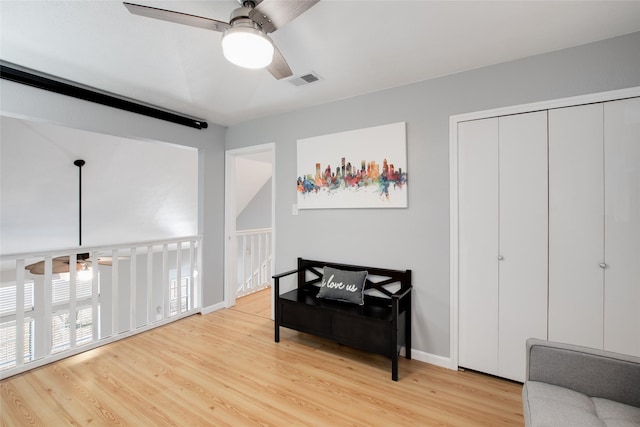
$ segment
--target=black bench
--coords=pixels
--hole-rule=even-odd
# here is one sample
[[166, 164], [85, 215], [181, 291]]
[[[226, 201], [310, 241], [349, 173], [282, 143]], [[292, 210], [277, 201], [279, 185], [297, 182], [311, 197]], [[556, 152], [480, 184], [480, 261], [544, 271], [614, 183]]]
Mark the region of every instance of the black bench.
[[[401, 347], [405, 346], [406, 359], [411, 359], [411, 270], [402, 271], [309, 260], [298, 258], [298, 268], [284, 273], [273, 276], [275, 295], [275, 343], [280, 341], [279, 327], [285, 327], [324, 338], [358, 349], [386, 356], [392, 358], [392, 380], [398, 381], [398, 358]], [[325, 266], [342, 270], [355, 271], [367, 270], [368, 274], [365, 284], [364, 306], [346, 302], [317, 298]], [[297, 273], [297, 288], [280, 295], [280, 279]]]

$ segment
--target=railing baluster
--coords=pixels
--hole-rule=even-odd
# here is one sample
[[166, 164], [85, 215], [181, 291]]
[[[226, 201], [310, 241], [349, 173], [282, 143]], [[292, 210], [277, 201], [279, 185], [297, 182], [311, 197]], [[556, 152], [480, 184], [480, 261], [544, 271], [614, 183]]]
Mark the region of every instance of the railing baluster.
[[250, 262], [250, 280], [251, 284], [249, 290], [253, 291], [255, 287], [255, 269], [254, 265], [255, 253], [255, 235], [252, 234], [250, 237], [250, 257], [251, 255]]
[[194, 251], [195, 241], [189, 241], [189, 255], [190, 267], [189, 272], [190, 270], [189, 285], [189, 294], [188, 292], [189, 297], [188, 308], [190, 311], [194, 306], [194, 301], [195, 295], [194, 297], [195, 275], [195, 257]]
[[130, 249], [130, 315], [129, 330], [133, 330], [136, 329], [137, 325], [136, 313], [137, 297], [137, 251], [135, 246]]
[[16, 345], [15, 349], [16, 355], [16, 366], [22, 365], [24, 361], [24, 321], [25, 289], [25, 272], [24, 267], [25, 263], [24, 259], [18, 259], [15, 264], [16, 274], [16, 315], [15, 319], [16, 327]]
[[193, 293], [198, 297], [194, 301], [194, 307], [201, 307], [202, 303], [202, 272], [203, 268], [202, 257], [202, 240], [200, 239], [196, 241], [197, 250], [195, 271], [198, 272], [197, 277], [194, 273], [195, 279], [197, 282], [196, 292]]
[[120, 305], [118, 299], [119, 289], [119, 282], [118, 278], [119, 274], [119, 268], [118, 251], [114, 249], [112, 252], [112, 308], [111, 312], [112, 318], [112, 328], [111, 335], [114, 336], [118, 335], [120, 333], [119, 328], [119, 307]]
[[168, 244], [163, 244], [162, 263], [162, 296], [163, 294], [161, 311], [163, 315], [163, 319], [169, 318], [170, 314], [170, 290], [168, 252]]
[[77, 283], [78, 279], [77, 268], [77, 257], [76, 253], [71, 253], [69, 256], [69, 294], [68, 298], [69, 304], [68, 312], [69, 332], [69, 348], [72, 349], [76, 347], [76, 320], [77, 310], [76, 306], [77, 292]]
[[181, 242], [177, 242], [176, 255], [176, 294], [177, 298], [176, 307], [176, 314], [182, 314], [182, 253], [182, 249]]
[[101, 335], [98, 327], [100, 323], [99, 320], [100, 311], [99, 313], [99, 277], [100, 273], [99, 256], [97, 252], [90, 253], [90, 257], [93, 261], [93, 265], [92, 269], [93, 271], [91, 283], [91, 296], [92, 318], [92, 340], [97, 341]]
[[270, 284], [272, 275], [271, 268], [271, 232], [270, 230], [267, 234], [266, 253], [265, 260], [267, 267], [267, 280]]
[[52, 256], [47, 256], [44, 260], [45, 264], [44, 266], [43, 291], [44, 289], [43, 298], [43, 307], [41, 321], [41, 328], [43, 341], [42, 346], [43, 351], [42, 354], [42, 358], [51, 355], [52, 345]]
[[263, 237], [264, 233], [259, 233], [258, 236], [258, 271], [257, 270], [258, 276], [258, 287], [262, 287], [263, 283], [264, 285], [264, 280], [262, 268], [263, 262]]
[[153, 291], [153, 246], [149, 245], [147, 248], [147, 281], [146, 286], [147, 301], [146, 320], [147, 325], [155, 320], [154, 310]]
[[241, 295], [245, 294], [246, 293], [247, 281], [247, 276], [246, 272], [247, 268], [246, 252], [247, 254], [246, 239], [247, 241], [246, 236], [242, 236], [243, 262], [243, 274], [242, 287], [242, 291]]

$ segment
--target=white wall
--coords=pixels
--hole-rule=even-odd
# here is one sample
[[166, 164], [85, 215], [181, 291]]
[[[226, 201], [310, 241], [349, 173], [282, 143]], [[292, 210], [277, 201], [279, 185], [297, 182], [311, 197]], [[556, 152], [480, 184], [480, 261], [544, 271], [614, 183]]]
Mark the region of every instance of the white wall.
[[234, 210], [236, 217], [242, 213], [250, 202], [251, 202], [263, 187], [265, 182], [271, 178], [272, 170], [272, 166], [270, 160], [255, 159], [253, 158], [271, 154], [270, 153], [258, 153], [249, 155], [235, 156], [235, 186], [234, 190], [235, 202], [235, 208]]
[[265, 184], [260, 189], [242, 211], [238, 215], [236, 219], [236, 230], [247, 230], [267, 228], [271, 228], [272, 222], [271, 214], [272, 212], [272, 180], [270, 177]]
[[210, 306], [223, 301], [223, 265], [224, 245], [223, 241], [224, 219], [224, 138], [225, 128], [211, 123], [207, 129], [199, 130], [100, 105], [53, 93], [5, 80], [0, 80], [0, 114], [7, 116], [51, 123], [77, 129], [151, 142], [167, 142], [197, 148], [199, 153], [200, 182], [198, 200], [199, 218], [198, 231], [203, 237], [203, 306]]
[[90, 132], [29, 120], [0, 117], [0, 253], [33, 252], [74, 247], [79, 244], [79, 203], [78, 198], [79, 168], [73, 164], [75, 160], [82, 159], [86, 162], [82, 169], [82, 246], [102, 246], [132, 242], [139, 242], [196, 235], [198, 231], [198, 151], [193, 148], [169, 144], [152, 143]]
[[[422, 82], [328, 104], [232, 126], [227, 130], [226, 147], [232, 149], [269, 142], [276, 143], [276, 251], [277, 255], [276, 272], [294, 268], [297, 256], [323, 260], [413, 270], [414, 298], [413, 346], [416, 350], [443, 357], [449, 357], [449, 166], [448, 149], [449, 115], [636, 86], [640, 85], [640, 32], [621, 37]], [[407, 136], [409, 209], [306, 210], [293, 217], [291, 206], [296, 200], [296, 139], [391, 123], [407, 121]]]

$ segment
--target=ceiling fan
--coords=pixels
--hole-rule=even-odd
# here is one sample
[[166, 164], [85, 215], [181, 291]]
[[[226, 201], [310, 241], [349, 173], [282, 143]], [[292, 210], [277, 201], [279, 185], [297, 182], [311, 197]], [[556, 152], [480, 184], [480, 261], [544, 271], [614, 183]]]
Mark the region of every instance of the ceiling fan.
[[223, 53], [226, 59], [235, 64], [247, 68], [266, 68], [278, 80], [288, 77], [293, 74], [289, 66], [281, 53], [267, 34], [275, 31], [297, 17], [316, 4], [320, 0], [236, 0], [242, 5], [231, 13], [229, 23], [208, 18], [142, 5], [123, 2], [126, 8], [133, 14], [190, 26], [207, 29], [223, 33], [222, 42]]
[[[79, 246], [82, 246], [82, 168], [86, 163], [83, 159], [77, 159], [73, 164], [78, 167], [79, 173], [79, 187], [78, 191], [79, 197]], [[60, 256], [52, 259], [52, 274], [69, 273], [71, 263], [70, 256]], [[76, 256], [76, 270], [80, 272], [89, 270], [93, 261], [88, 253], [78, 253]], [[41, 261], [25, 266], [25, 270], [27, 270], [32, 274], [36, 274], [41, 275], [45, 273], [45, 261]], [[111, 266], [113, 262], [113, 257], [98, 257], [97, 261], [99, 265]], [[125, 257], [118, 257], [118, 259], [128, 259]]]
[[[60, 256], [52, 259], [52, 273], [57, 274], [70, 272], [70, 256]], [[93, 261], [89, 256], [89, 253], [78, 253], [76, 256], [76, 271], [86, 271], [91, 265]], [[45, 273], [45, 261], [40, 261], [24, 267], [31, 273], [41, 275]], [[101, 265], [111, 266], [113, 262], [112, 257], [98, 257], [98, 264]]]

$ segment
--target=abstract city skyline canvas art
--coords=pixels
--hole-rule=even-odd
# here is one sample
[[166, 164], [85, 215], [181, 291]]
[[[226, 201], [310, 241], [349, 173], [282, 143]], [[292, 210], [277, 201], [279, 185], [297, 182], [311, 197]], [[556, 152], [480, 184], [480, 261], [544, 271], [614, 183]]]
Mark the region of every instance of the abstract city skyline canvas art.
[[407, 208], [407, 185], [408, 181], [406, 147], [406, 122], [400, 122], [391, 124], [302, 139], [297, 140], [297, 201], [299, 209], [358, 208]]

